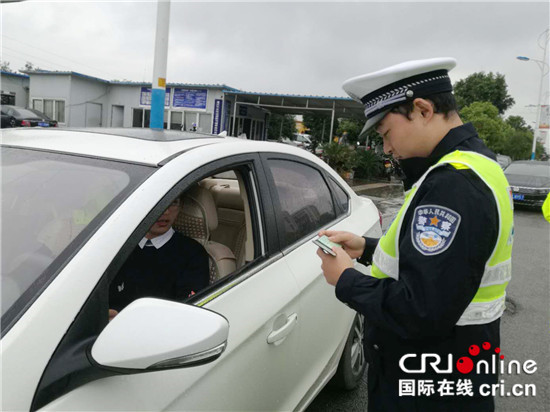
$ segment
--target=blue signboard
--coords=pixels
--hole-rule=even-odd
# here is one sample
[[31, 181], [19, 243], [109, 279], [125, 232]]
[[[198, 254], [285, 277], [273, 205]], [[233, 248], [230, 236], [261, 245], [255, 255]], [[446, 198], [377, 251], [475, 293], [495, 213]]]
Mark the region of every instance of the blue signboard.
[[174, 88], [173, 97], [173, 107], [177, 107], [197, 109], [205, 109], [207, 101], [207, 89], [192, 89]]
[[[151, 87], [141, 87], [140, 101], [140, 105], [144, 105], [149, 106], [151, 105], [151, 95], [152, 91]], [[170, 88], [166, 88], [165, 95], [165, 106], [169, 108], [170, 102]]]
[[215, 99], [213, 118], [212, 129], [212, 133], [215, 134], [219, 134], [220, 132], [221, 119], [222, 107], [222, 100], [218, 99]]
[[225, 113], [223, 130], [230, 132], [228, 129], [229, 129], [229, 124], [231, 112], [231, 101], [226, 100], [224, 104], [225, 106]]

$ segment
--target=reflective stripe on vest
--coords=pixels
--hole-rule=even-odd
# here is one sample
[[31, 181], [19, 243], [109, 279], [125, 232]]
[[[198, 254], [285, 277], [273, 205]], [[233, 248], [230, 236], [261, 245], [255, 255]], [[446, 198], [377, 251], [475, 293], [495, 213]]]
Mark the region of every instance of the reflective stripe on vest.
[[458, 321], [456, 325], [484, 324], [489, 323], [497, 319], [502, 315], [505, 305], [506, 287], [511, 278], [511, 255], [513, 240], [513, 203], [509, 186], [500, 166], [493, 160], [475, 152], [455, 151], [443, 157], [424, 174], [406, 194], [404, 203], [385, 235], [381, 238], [373, 256], [373, 263], [371, 269], [371, 276], [379, 278], [390, 277], [399, 281], [399, 235], [405, 214], [419, 188], [431, 171], [438, 167], [450, 164], [457, 169], [471, 169], [490, 188], [495, 200], [498, 211], [499, 223], [499, 230], [496, 244], [486, 265], [478, 291]]

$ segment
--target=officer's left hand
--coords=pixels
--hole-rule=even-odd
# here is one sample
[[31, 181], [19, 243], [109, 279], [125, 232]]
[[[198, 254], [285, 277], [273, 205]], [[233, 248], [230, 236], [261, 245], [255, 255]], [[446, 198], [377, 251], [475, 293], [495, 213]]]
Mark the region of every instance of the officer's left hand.
[[332, 285], [336, 285], [341, 275], [345, 269], [354, 267], [353, 261], [345, 251], [340, 247], [334, 247], [333, 250], [337, 256], [333, 256], [324, 252], [319, 248], [317, 251], [317, 255], [321, 258], [322, 262], [321, 267], [327, 282]]

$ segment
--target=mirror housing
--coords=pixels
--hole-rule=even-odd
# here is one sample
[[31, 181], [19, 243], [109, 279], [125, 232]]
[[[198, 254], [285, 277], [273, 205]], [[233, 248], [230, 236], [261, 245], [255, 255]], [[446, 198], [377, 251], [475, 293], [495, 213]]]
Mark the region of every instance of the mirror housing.
[[133, 302], [125, 308], [106, 326], [92, 346], [91, 356], [95, 362], [104, 367], [140, 371], [178, 368], [211, 362], [219, 357], [226, 348], [229, 330], [229, 323], [223, 316], [208, 310], [194, 306], [155, 298], [142, 298]]

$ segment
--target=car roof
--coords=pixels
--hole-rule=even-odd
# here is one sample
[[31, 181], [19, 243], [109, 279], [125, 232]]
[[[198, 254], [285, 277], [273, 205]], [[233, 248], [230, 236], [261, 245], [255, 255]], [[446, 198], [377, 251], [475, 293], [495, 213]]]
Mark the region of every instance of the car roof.
[[515, 161], [510, 164], [520, 164], [533, 165], [550, 166], [550, 162], [548, 161], [527, 160], [524, 160], [520, 161]]
[[259, 142], [215, 135], [199, 133], [164, 130], [156, 130], [145, 128], [87, 128], [77, 129], [55, 128], [16, 128], [12, 129], [3, 129], [1, 146], [16, 147], [87, 156], [157, 166], [178, 154], [201, 146], [217, 144], [264, 144], [264, 150], [269, 150], [303, 154], [301, 149], [278, 143]]
[[23, 112], [29, 112], [35, 114], [36, 114], [34, 110], [34, 109], [27, 108], [13, 105], [2, 105], [2, 108], [11, 109], [15, 111], [16, 113], [20, 114]]

